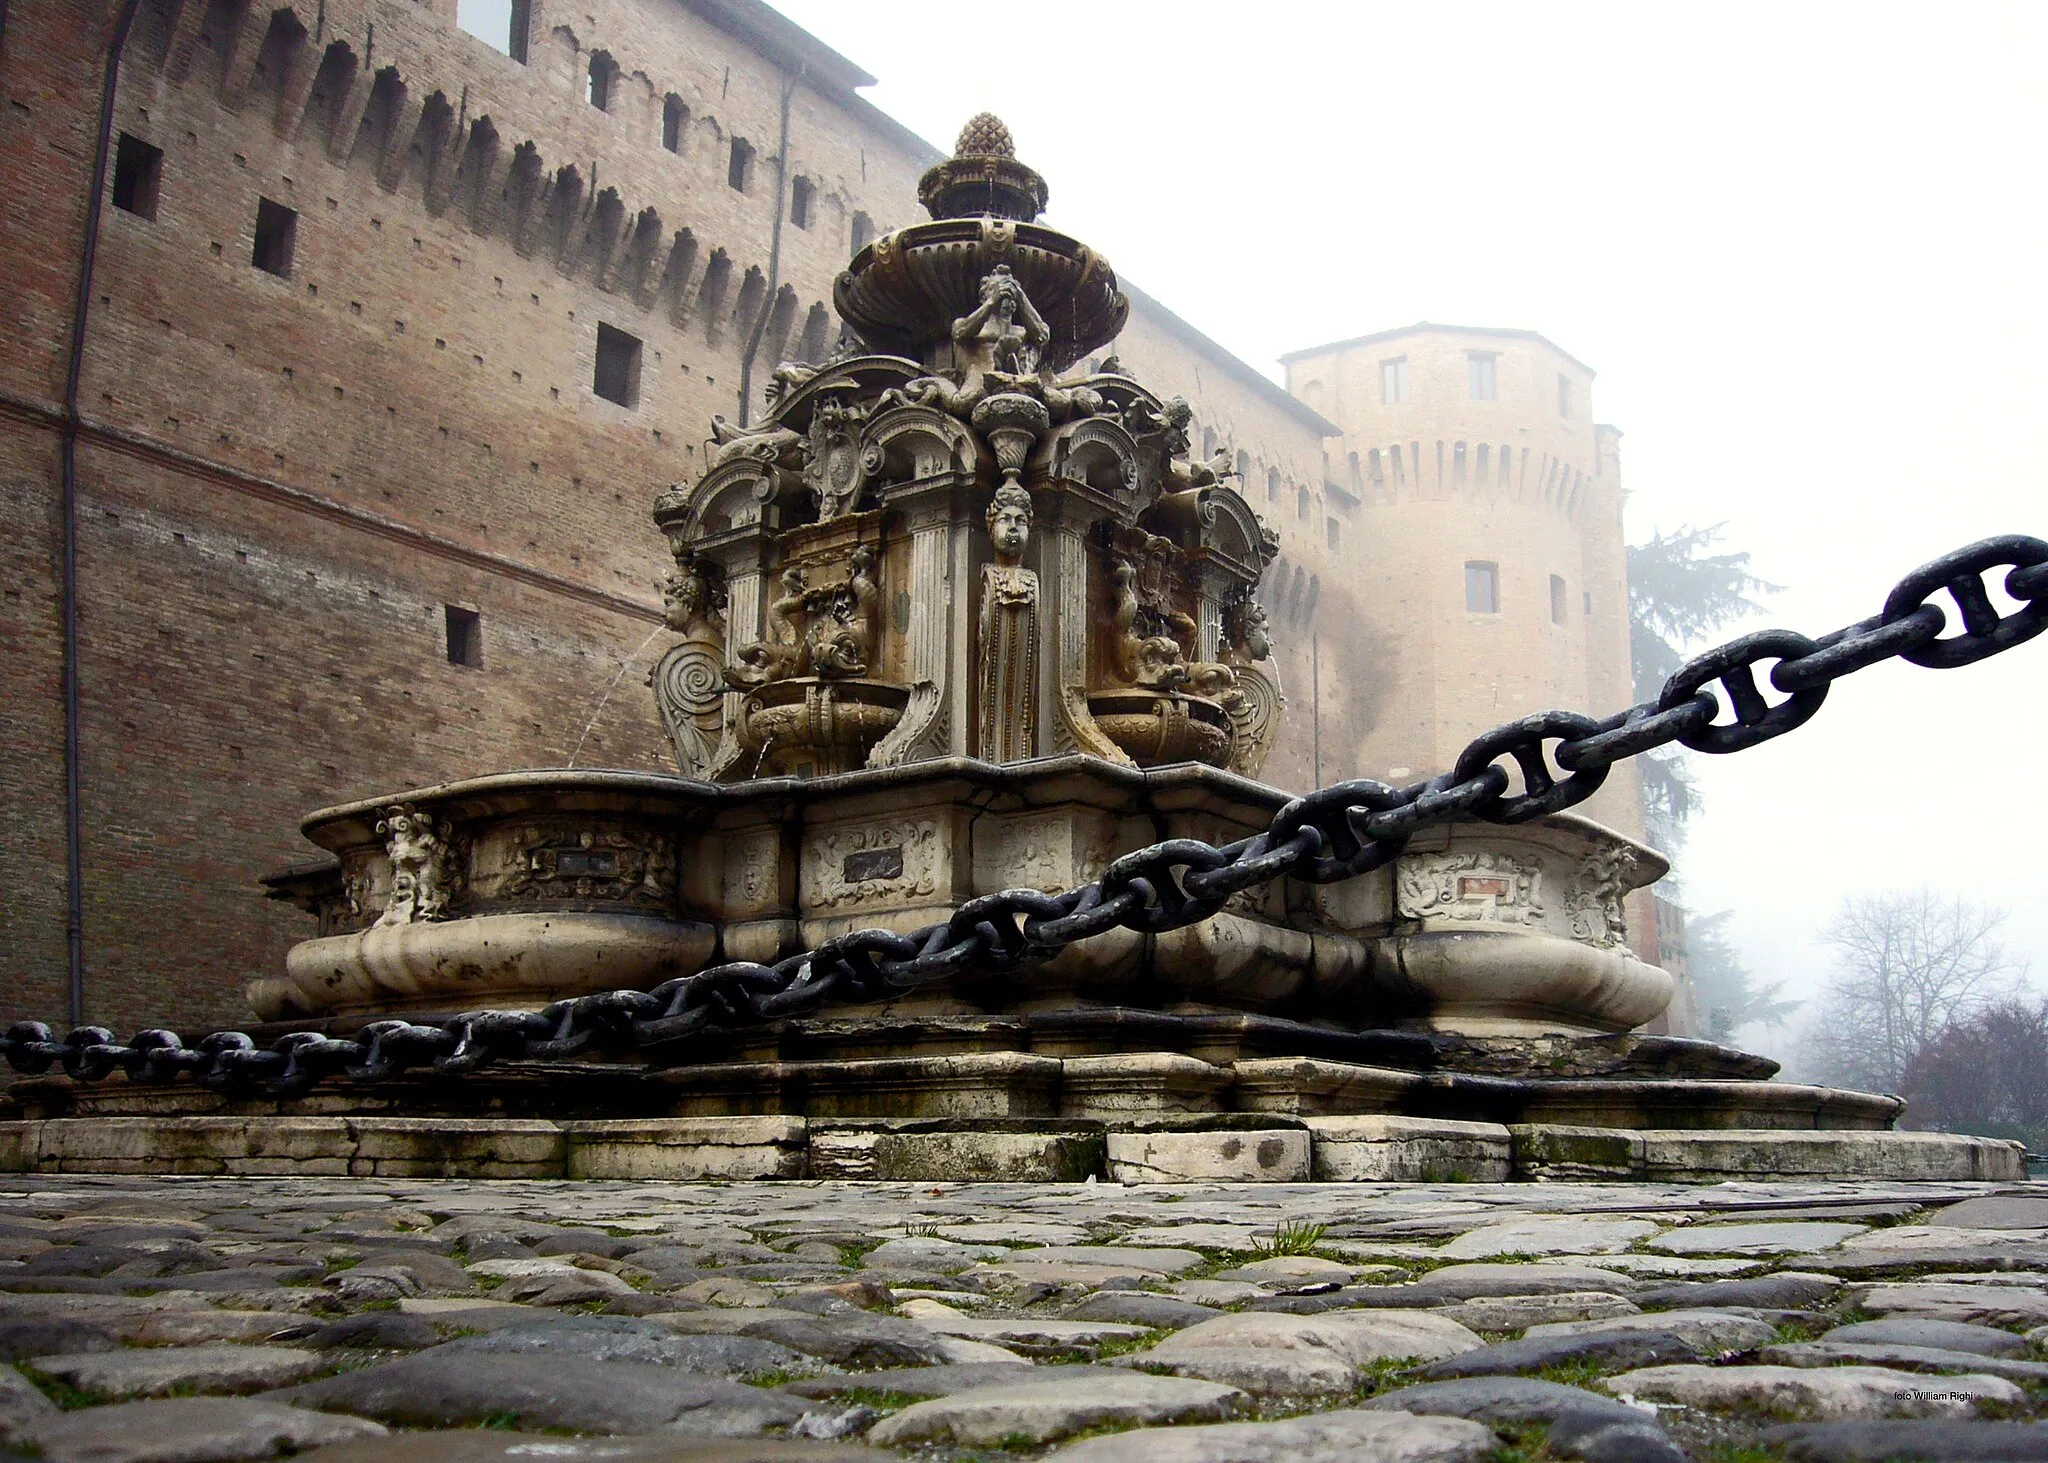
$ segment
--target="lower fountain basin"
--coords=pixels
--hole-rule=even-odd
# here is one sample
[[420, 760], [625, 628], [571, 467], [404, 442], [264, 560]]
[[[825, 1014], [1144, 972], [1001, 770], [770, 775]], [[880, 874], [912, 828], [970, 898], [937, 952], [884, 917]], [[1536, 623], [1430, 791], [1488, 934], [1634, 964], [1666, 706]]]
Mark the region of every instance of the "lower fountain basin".
[[319, 1014], [358, 1014], [475, 1009], [537, 1009], [557, 999], [613, 989], [646, 987], [701, 969], [716, 947], [716, 932], [707, 924], [638, 913], [568, 912], [490, 914], [438, 922], [382, 926], [304, 941], [287, 953], [285, 977], [255, 981], [247, 993], [259, 1016], [271, 1020]]
[[1372, 961], [1390, 982], [1412, 987], [1425, 1014], [1415, 1024], [1474, 1037], [1620, 1033], [1648, 1022], [1664, 1010], [1675, 992], [1675, 979], [1664, 969], [1644, 963], [1624, 948], [1603, 948], [1539, 933], [1515, 931], [1427, 931], [1374, 941]]

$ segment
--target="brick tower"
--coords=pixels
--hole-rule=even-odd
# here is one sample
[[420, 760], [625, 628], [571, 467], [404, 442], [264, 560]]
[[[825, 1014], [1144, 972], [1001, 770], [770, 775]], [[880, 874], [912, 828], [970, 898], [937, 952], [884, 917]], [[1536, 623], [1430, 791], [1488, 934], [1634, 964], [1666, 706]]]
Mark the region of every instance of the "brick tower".
[[[1323, 723], [1324, 756], [1397, 785], [1448, 768], [1469, 737], [1503, 721], [1555, 706], [1606, 714], [1632, 702], [1619, 431], [1593, 419], [1591, 369], [1534, 331], [1421, 324], [1292, 352], [1283, 358], [1290, 392], [1341, 429], [1328, 455], [1328, 478], [1362, 505], [1361, 519], [1328, 574], [1356, 616], [1349, 654], [1366, 659], [1375, 690], [1341, 726]], [[1645, 827], [1633, 768], [1623, 763], [1582, 811], [1637, 838]], [[1646, 896], [1631, 906], [1636, 942], [1655, 960], [1655, 928]], [[1684, 1030], [1684, 993], [1672, 1014]]]

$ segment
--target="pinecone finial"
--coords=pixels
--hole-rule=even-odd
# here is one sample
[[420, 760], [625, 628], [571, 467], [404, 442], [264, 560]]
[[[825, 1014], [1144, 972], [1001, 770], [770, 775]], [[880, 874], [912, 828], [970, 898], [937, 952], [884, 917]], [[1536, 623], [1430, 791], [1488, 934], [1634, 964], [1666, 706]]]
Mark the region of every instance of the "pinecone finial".
[[984, 111], [971, 118], [962, 129], [955, 144], [955, 157], [981, 156], [1015, 157], [1014, 141], [1008, 127], [991, 112]]

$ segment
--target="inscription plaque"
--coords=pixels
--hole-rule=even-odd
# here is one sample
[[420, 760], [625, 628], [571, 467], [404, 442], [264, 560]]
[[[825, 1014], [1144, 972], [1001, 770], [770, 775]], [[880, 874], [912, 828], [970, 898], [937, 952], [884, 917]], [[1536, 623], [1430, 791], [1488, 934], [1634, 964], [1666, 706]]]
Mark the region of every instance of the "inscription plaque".
[[618, 871], [618, 859], [616, 853], [607, 851], [563, 850], [555, 854], [555, 873], [563, 877], [590, 876], [615, 876]]
[[901, 845], [857, 851], [846, 855], [842, 867], [842, 879], [849, 884], [879, 880], [892, 880], [901, 878], [904, 873], [904, 854]]

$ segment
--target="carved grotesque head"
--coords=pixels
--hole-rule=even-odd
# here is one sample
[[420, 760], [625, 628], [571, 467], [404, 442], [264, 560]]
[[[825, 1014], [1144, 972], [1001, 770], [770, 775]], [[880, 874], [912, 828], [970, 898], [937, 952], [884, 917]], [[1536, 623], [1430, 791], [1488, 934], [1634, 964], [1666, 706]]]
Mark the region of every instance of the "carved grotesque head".
[[1269, 658], [1273, 652], [1267, 613], [1256, 599], [1248, 594], [1231, 603], [1224, 628], [1227, 641], [1249, 661], [1256, 662]]
[[668, 627], [679, 632], [687, 631], [703, 608], [703, 584], [696, 574], [680, 566], [665, 574], [661, 587], [664, 601], [664, 619]]
[[991, 542], [999, 558], [1012, 563], [1020, 557], [1027, 545], [1033, 517], [1032, 503], [1028, 490], [1013, 484], [1006, 484], [997, 489], [987, 513], [986, 520]]

